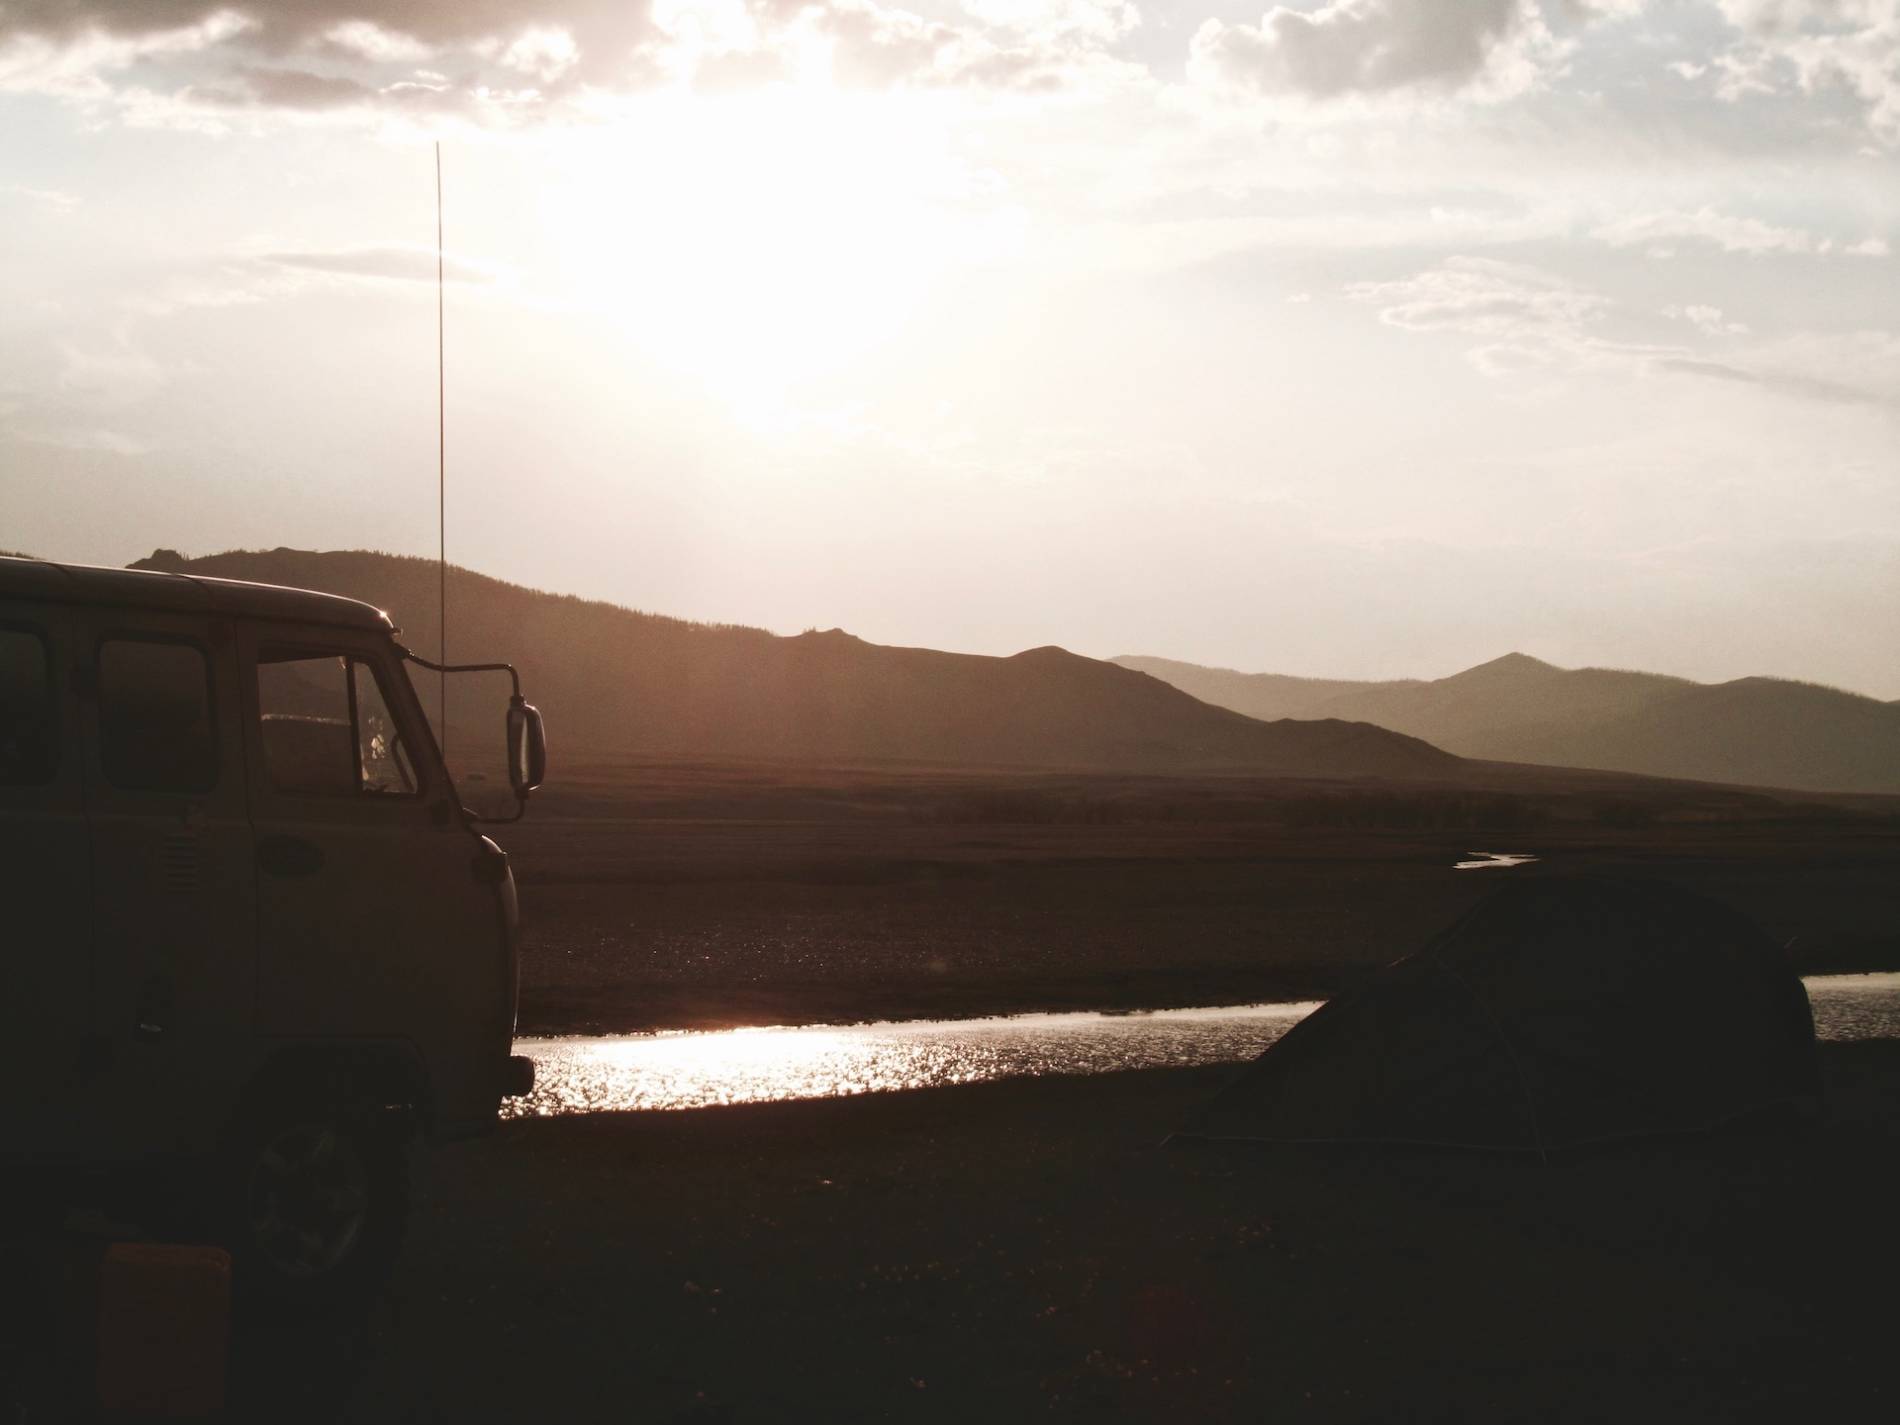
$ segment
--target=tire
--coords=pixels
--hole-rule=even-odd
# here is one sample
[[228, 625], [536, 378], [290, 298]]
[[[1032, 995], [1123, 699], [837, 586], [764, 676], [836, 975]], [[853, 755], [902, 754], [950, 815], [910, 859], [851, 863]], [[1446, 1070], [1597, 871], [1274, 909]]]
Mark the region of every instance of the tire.
[[249, 1308], [279, 1316], [355, 1310], [366, 1306], [382, 1289], [398, 1256], [407, 1224], [409, 1187], [406, 1135], [391, 1117], [290, 1102], [254, 1117], [235, 1137], [223, 1167], [219, 1235], [232, 1254], [234, 1295]]

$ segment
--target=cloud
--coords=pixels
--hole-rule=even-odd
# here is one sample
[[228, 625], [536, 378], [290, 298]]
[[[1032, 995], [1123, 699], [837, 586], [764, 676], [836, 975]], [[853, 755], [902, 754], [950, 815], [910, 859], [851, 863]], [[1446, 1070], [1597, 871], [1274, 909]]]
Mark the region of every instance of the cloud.
[[1880, 407], [1889, 411], [1900, 411], [1900, 334], [1882, 329], [1864, 329], [1848, 331], [1795, 333], [1747, 352], [1747, 375], [1763, 385], [1824, 400]]
[[[614, 0], [406, 0], [367, 8], [355, 0], [299, 0], [293, 5], [256, 0], [11, 0], [0, 7], [0, 90], [45, 93], [96, 106], [113, 105], [127, 123], [216, 128], [219, 116], [248, 111], [311, 113], [456, 110], [481, 119], [530, 103], [546, 107], [591, 85], [611, 90], [649, 82], [655, 72], [652, 52], [664, 39], [645, 6]], [[432, 80], [415, 72], [425, 60], [440, 71]]]
[[1190, 72], [1205, 83], [1278, 97], [1317, 101], [1410, 92], [1511, 94], [1534, 82], [1542, 54], [1553, 47], [1552, 37], [1534, 0], [1332, 0], [1311, 12], [1275, 5], [1256, 26], [1205, 20], [1190, 42]]
[[498, 60], [504, 67], [533, 77], [544, 83], [557, 83], [579, 62], [580, 52], [571, 34], [565, 29], [551, 27], [527, 29], [499, 54]]
[[81, 451], [88, 451], [120, 456], [138, 456], [151, 453], [156, 447], [151, 442], [104, 427], [28, 427], [10, 432], [20, 439], [34, 443]]
[[482, 122], [511, 123], [585, 109], [600, 99], [679, 82], [712, 88], [752, 85], [828, 70], [839, 82], [860, 87], [972, 86], [1045, 92], [1144, 72], [1108, 52], [1140, 24], [1137, 7], [1114, 0], [968, 0], [952, 19], [928, 19], [877, 0], [433, 0], [403, 0], [366, 9], [358, 0], [298, 0], [294, 5], [248, 0], [14, 0], [0, 6], [0, 90], [46, 93], [93, 105], [115, 105], [127, 122], [217, 129], [221, 119], [240, 114], [453, 113]]
[[[1792, 397], [1895, 411], [1900, 402], [1900, 338], [1882, 331], [1800, 335], [1736, 351], [1732, 359], [1713, 360], [1679, 343], [1651, 344], [1612, 339], [1601, 332], [1611, 317], [1624, 316], [1609, 299], [1533, 267], [1460, 256], [1409, 278], [1347, 286], [1347, 298], [1376, 307], [1382, 323], [1408, 331], [1455, 333], [1478, 339], [1466, 356], [1483, 375], [1500, 378], [1527, 372], [1599, 370], [1637, 375], [1672, 374], [1753, 386]], [[1711, 305], [1667, 307], [1662, 315], [1690, 323], [1704, 334], [1733, 339], [1749, 331]]]
[[370, 21], [358, 19], [341, 23], [324, 32], [323, 39], [333, 46], [363, 59], [375, 62], [420, 62], [428, 59], [433, 52], [431, 47], [408, 35], [392, 31]]
[[66, 339], [57, 344], [60, 366], [57, 384], [62, 391], [96, 402], [114, 405], [132, 405], [148, 399], [165, 385], [169, 375], [161, 364], [138, 346], [125, 326], [114, 329], [104, 341], [89, 343]]
[[1730, 100], [1792, 88], [1806, 94], [1835, 88], [1858, 100], [1869, 135], [1886, 146], [1900, 144], [1900, 4], [1893, 0], [1715, 0], [1723, 15], [1740, 37], [1717, 61], [1725, 74], [1717, 95]]
[[963, 0], [963, 10], [988, 25], [1008, 28], [1026, 34], [1047, 36], [1060, 35], [1110, 41], [1119, 39], [1141, 26], [1139, 7], [1124, 0]]
[[[435, 250], [401, 245], [387, 245], [323, 251], [261, 253], [253, 260], [259, 263], [340, 276], [434, 282], [438, 273]], [[456, 257], [445, 257], [442, 274], [449, 281], [484, 283], [495, 281], [498, 273], [492, 267]]]
[[1674, 210], [1629, 215], [1598, 227], [1592, 235], [1614, 247], [1646, 246], [1666, 254], [1674, 242], [1687, 241], [1711, 244], [1725, 252], [1758, 255], [1773, 253], [1809, 254], [1831, 251], [1833, 244], [1804, 230], [1775, 225], [1755, 218], [1733, 216], [1705, 206], [1693, 212]]
[[231, 10], [203, 4], [181, 5], [161, 0], [142, 13], [143, 23], [122, 30], [103, 23], [85, 23], [85, 8], [33, 0], [0, 8], [0, 92], [42, 93], [75, 100], [99, 99], [111, 93], [108, 78], [142, 63], [187, 58], [223, 46], [256, 27], [255, 20]]
[[[433, 284], [437, 278], [435, 249], [399, 244], [385, 244], [336, 249], [288, 250], [231, 255], [175, 265], [144, 275], [136, 291], [119, 296], [116, 310], [134, 319], [164, 319], [186, 311], [220, 309], [291, 300], [317, 289], [397, 283]], [[444, 258], [444, 279], [511, 297], [519, 295], [515, 275], [508, 267], [451, 255]], [[113, 327], [115, 339], [124, 342], [132, 328], [122, 324]]]
[[965, 20], [954, 24], [869, 0], [825, 0], [821, 3], [791, 4], [797, 19], [776, 40], [782, 48], [821, 48], [835, 82], [850, 88], [972, 88], [1021, 93], [1051, 93], [1105, 87], [1146, 76], [1145, 69], [1112, 53], [1116, 44], [1140, 25], [1137, 8], [1109, 0], [964, 0]]
[[1715, 336], [1745, 335], [1750, 330], [1746, 324], [1728, 320], [1720, 308], [1703, 304], [1682, 305], [1672, 305], [1664, 308], [1662, 314], [1670, 319], [1688, 322], [1706, 335]]
[[1652, 364], [1656, 369], [1758, 387], [1788, 395], [1833, 403], [1881, 408], [1889, 410], [1900, 409], [1900, 397], [1887, 390], [1871, 389], [1844, 381], [1795, 372], [1751, 369], [1712, 360], [1684, 357], [1658, 357]]
[[1607, 299], [1525, 265], [1471, 257], [1455, 257], [1435, 268], [1405, 279], [1350, 284], [1345, 290], [1348, 299], [1376, 306], [1382, 323], [1413, 332], [1449, 331], [1484, 339], [1467, 353], [1474, 364], [1487, 374], [1578, 363], [1589, 359], [1602, 345], [1590, 330], [1610, 308]]
[[240, 106], [251, 103], [267, 107], [321, 110], [365, 104], [376, 99], [376, 90], [352, 78], [292, 68], [279, 68], [247, 65], [235, 67], [231, 75], [241, 87], [241, 91], [199, 90], [200, 98], [222, 97], [223, 101]]
[[652, 32], [645, 6], [613, 0], [387, 0], [370, 8], [358, 0], [298, 0], [290, 4], [253, 0], [10, 0], [3, 12], [8, 33], [36, 35], [58, 42], [97, 36], [120, 42], [140, 42], [152, 35], [208, 25], [223, 17], [234, 17], [262, 47], [282, 51], [318, 44], [345, 50], [366, 58], [410, 62], [435, 47], [472, 44], [498, 36], [513, 36], [547, 24], [583, 29], [602, 47], [616, 41], [635, 42]]
[[1651, 0], [1557, 0], [1557, 8], [1564, 19], [1577, 23], [1581, 23], [1599, 19], [1626, 19], [1637, 15], [1646, 8]]
[[0, 199], [16, 199], [54, 213], [70, 213], [78, 206], [79, 200], [73, 195], [60, 190], [38, 188], [19, 184], [0, 184]]

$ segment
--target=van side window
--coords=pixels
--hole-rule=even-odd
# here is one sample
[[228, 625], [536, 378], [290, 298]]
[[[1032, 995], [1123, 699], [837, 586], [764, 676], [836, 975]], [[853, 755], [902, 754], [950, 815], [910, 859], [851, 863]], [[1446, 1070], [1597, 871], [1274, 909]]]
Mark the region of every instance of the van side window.
[[50, 653], [42, 636], [27, 629], [0, 627], [0, 785], [33, 785], [50, 780], [55, 766], [54, 707], [51, 691]]
[[99, 649], [99, 715], [101, 760], [107, 780], [122, 789], [174, 793], [207, 792], [217, 780], [217, 761], [208, 667], [203, 651], [186, 643], [118, 637], [105, 640]]
[[279, 655], [266, 652], [259, 654], [257, 676], [266, 770], [274, 790], [295, 795], [353, 795], [356, 791], [346, 658]]
[[412, 795], [416, 789], [408, 754], [372, 666], [345, 655], [324, 655], [302, 650], [263, 649], [259, 651], [257, 671], [262, 740], [267, 774], [275, 791], [302, 796]]

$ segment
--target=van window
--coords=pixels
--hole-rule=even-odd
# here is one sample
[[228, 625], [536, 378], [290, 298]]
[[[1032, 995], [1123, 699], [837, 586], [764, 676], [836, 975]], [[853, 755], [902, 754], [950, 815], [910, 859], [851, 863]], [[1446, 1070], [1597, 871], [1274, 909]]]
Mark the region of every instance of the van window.
[[50, 780], [55, 766], [54, 710], [51, 692], [50, 653], [42, 636], [26, 629], [0, 627], [0, 785], [32, 785]]
[[340, 656], [314, 657], [299, 655], [278, 656], [261, 654], [257, 671], [266, 770], [274, 791], [298, 795], [354, 795], [356, 788], [346, 660]]
[[303, 796], [411, 795], [417, 790], [406, 748], [372, 665], [345, 655], [265, 649], [258, 656], [258, 693], [265, 766], [274, 791]]
[[407, 796], [416, 790], [407, 749], [385, 698], [377, 670], [365, 663], [355, 660], [352, 665], [356, 693], [358, 761], [365, 793]]
[[105, 640], [99, 650], [99, 715], [102, 765], [108, 781], [123, 789], [175, 793], [204, 792], [215, 783], [217, 771], [208, 666], [202, 650], [186, 643], [118, 637]]

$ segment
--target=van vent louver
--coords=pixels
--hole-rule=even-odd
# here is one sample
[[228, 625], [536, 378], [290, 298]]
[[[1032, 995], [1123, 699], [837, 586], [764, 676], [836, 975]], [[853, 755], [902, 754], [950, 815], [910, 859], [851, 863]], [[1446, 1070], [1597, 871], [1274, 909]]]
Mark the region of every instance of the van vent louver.
[[200, 877], [201, 847], [198, 837], [189, 833], [172, 833], [160, 843], [157, 861], [157, 875], [162, 888], [175, 894], [189, 894], [197, 889]]

